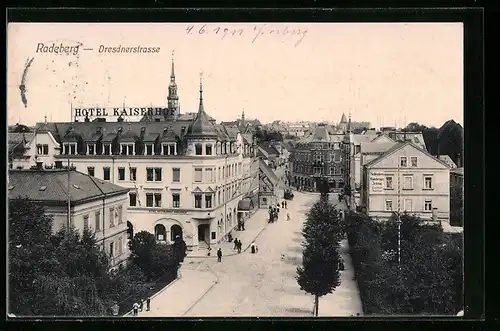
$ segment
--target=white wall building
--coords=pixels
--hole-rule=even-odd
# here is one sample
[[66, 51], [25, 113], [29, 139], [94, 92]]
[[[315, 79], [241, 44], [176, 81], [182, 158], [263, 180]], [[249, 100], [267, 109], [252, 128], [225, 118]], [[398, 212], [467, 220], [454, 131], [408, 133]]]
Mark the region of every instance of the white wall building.
[[362, 202], [366, 207], [369, 216], [381, 219], [388, 219], [395, 211], [408, 212], [421, 218], [430, 220], [434, 217], [438, 220], [449, 222], [450, 176], [450, 169], [446, 163], [434, 157], [418, 146], [411, 142], [397, 144], [382, 155], [364, 165], [363, 178], [364, 184], [362, 190]]
[[[77, 171], [60, 169], [39, 169], [37, 170], [10, 170], [8, 178], [8, 191], [9, 199], [24, 197], [41, 204], [45, 207], [47, 214], [53, 216], [53, 232], [60, 230], [63, 226], [67, 226], [68, 222], [82, 233], [85, 227], [94, 232], [98, 241], [107, 252], [112, 267], [125, 263], [130, 254], [128, 246], [127, 221], [128, 189], [98, 179]], [[68, 220], [68, 189], [70, 202], [70, 217]]]

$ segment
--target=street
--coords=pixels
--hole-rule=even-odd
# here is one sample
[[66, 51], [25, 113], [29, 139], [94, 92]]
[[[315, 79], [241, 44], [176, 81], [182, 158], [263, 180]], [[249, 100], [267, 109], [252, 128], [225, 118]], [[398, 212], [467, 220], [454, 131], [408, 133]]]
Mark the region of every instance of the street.
[[[186, 262], [186, 271], [180, 271], [189, 277], [180, 280], [153, 299], [153, 311], [142, 313], [138, 316], [179, 316], [192, 317], [209, 316], [214, 317], [237, 316], [278, 316], [282, 317], [301, 316], [311, 316], [313, 308], [313, 296], [301, 291], [295, 278], [297, 266], [301, 263], [302, 251], [302, 236], [301, 232], [306, 212], [320, 195], [295, 192], [294, 201], [287, 201], [289, 209], [280, 209], [278, 222], [267, 225], [255, 240], [259, 253], [251, 254], [249, 249], [237, 255], [227, 256], [227, 251], [219, 264], [215, 258], [202, 259], [193, 270], [188, 270]], [[347, 316], [361, 314], [361, 307], [357, 287], [353, 277], [351, 261], [344, 242], [342, 249], [346, 270], [341, 273], [341, 285], [333, 293], [320, 298], [319, 312], [321, 316]], [[204, 275], [205, 285], [197, 283], [194, 274]], [[286, 221], [286, 212], [290, 213], [291, 221]], [[265, 212], [257, 215], [262, 218], [267, 217]], [[334, 204], [339, 201], [334, 197]], [[186, 311], [181, 314], [182, 308]]]

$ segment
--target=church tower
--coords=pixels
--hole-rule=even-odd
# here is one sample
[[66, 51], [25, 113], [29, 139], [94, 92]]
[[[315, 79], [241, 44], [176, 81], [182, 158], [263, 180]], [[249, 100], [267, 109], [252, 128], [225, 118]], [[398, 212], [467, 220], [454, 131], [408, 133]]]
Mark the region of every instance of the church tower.
[[170, 80], [169, 89], [168, 87], [167, 107], [169, 111], [168, 113], [170, 118], [177, 118], [180, 114], [179, 98], [177, 92], [178, 91], [177, 86], [175, 79], [174, 56], [174, 51], [172, 51], [172, 60]]

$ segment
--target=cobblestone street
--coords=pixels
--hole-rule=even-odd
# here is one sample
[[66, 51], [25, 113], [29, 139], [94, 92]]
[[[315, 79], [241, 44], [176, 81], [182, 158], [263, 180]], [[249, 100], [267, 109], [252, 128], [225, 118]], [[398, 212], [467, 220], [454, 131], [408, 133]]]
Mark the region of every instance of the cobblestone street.
[[[140, 313], [139, 316], [149, 317], [156, 316], [179, 316], [192, 317], [209, 316], [213, 317], [236, 316], [311, 316], [313, 308], [313, 296], [301, 291], [296, 281], [296, 268], [301, 262], [302, 249], [301, 245], [302, 237], [301, 230], [305, 218], [304, 214], [319, 195], [315, 194], [295, 193], [294, 201], [288, 201], [288, 209], [281, 209], [278, 222], [267, 225], [267, 213], [263, 211], [257, 212], [248, 223], [248, 236], [253, 231], [257, 236], [257, 229], [252, 229], [251, 222], [266, 227], [254, 241], [259, 249], [258, 254], [251, 254], [249, 250], [232, 256], [224, 256], [221, 263], [212, 258], [198, 258], [186, 259], [181, 270], [181, 278], [152, 299], [152, 311]], [[346, 270], [341, 273], [341, 285], [331, 294], [320, 298], [319, 312], [320, 316], [347, 316], [361, 314], [361, 306], [357, 286], [353, 278], [352, 264], [348, 252], [347, 242], [342, 242], [342, 253], [344, 257]], [[291, 221], [286, 221], [286, 212], [290, 213]], [[228, 244], [223, 244], [226, 250], [233, 250]], [[244, 238], [249, 244], [252, 240]]]

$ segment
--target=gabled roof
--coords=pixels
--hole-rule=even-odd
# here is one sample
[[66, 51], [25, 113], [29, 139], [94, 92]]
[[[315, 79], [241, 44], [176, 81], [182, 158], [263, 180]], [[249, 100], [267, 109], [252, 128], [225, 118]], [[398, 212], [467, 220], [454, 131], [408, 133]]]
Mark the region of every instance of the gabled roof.
[[276, 185], [279, 181], [279, 179], [274, 172], [264, 161], [260, 160], [259, 164], [259, 168], [261, 172], [262, 173], [270, 180], [273, 185]]
[[443, 161], [448, 164], [450, 168], [457, 168], [457, 166], [454, 161], [449, 157], [451, 156], [445, 155], [439, 155], [439, 159]]
[[363, 154], [379, 154], [384, 153], [391, 149], [394, 145], [397, 145], [397, 142], [362, 142], [360, 146], [360, 152]]
[[[20, 196], [29, 198], [30, 200], [42, 202], [67, 202], [68, 196], [68, 170], [13, 170], [9, 171], [8, 180], [8, 191], [9, 199], [16, 198]], [[108, 195], [125, 194], [130, 190], [101, 180], [71, 169], [69, 177], [71, 202], [79, 202], [91, 199], [104, 197], [104, 194]]]
[[425, 150], [421, 148], [415, 144], [409, 141], [404, 143], [402, 142], [396, 143], [394, 146], [378, 157], [372, 160], [364, 166], [368, 168], [372, 166], [393, 154], [397, 151], [409, 145], [410, 145], [422, 153], [428, 156], [437, 162], [440, 163], [448, 168], [449, 168], [448, 164], [447, 164], [443, 161], [433, 156]]

